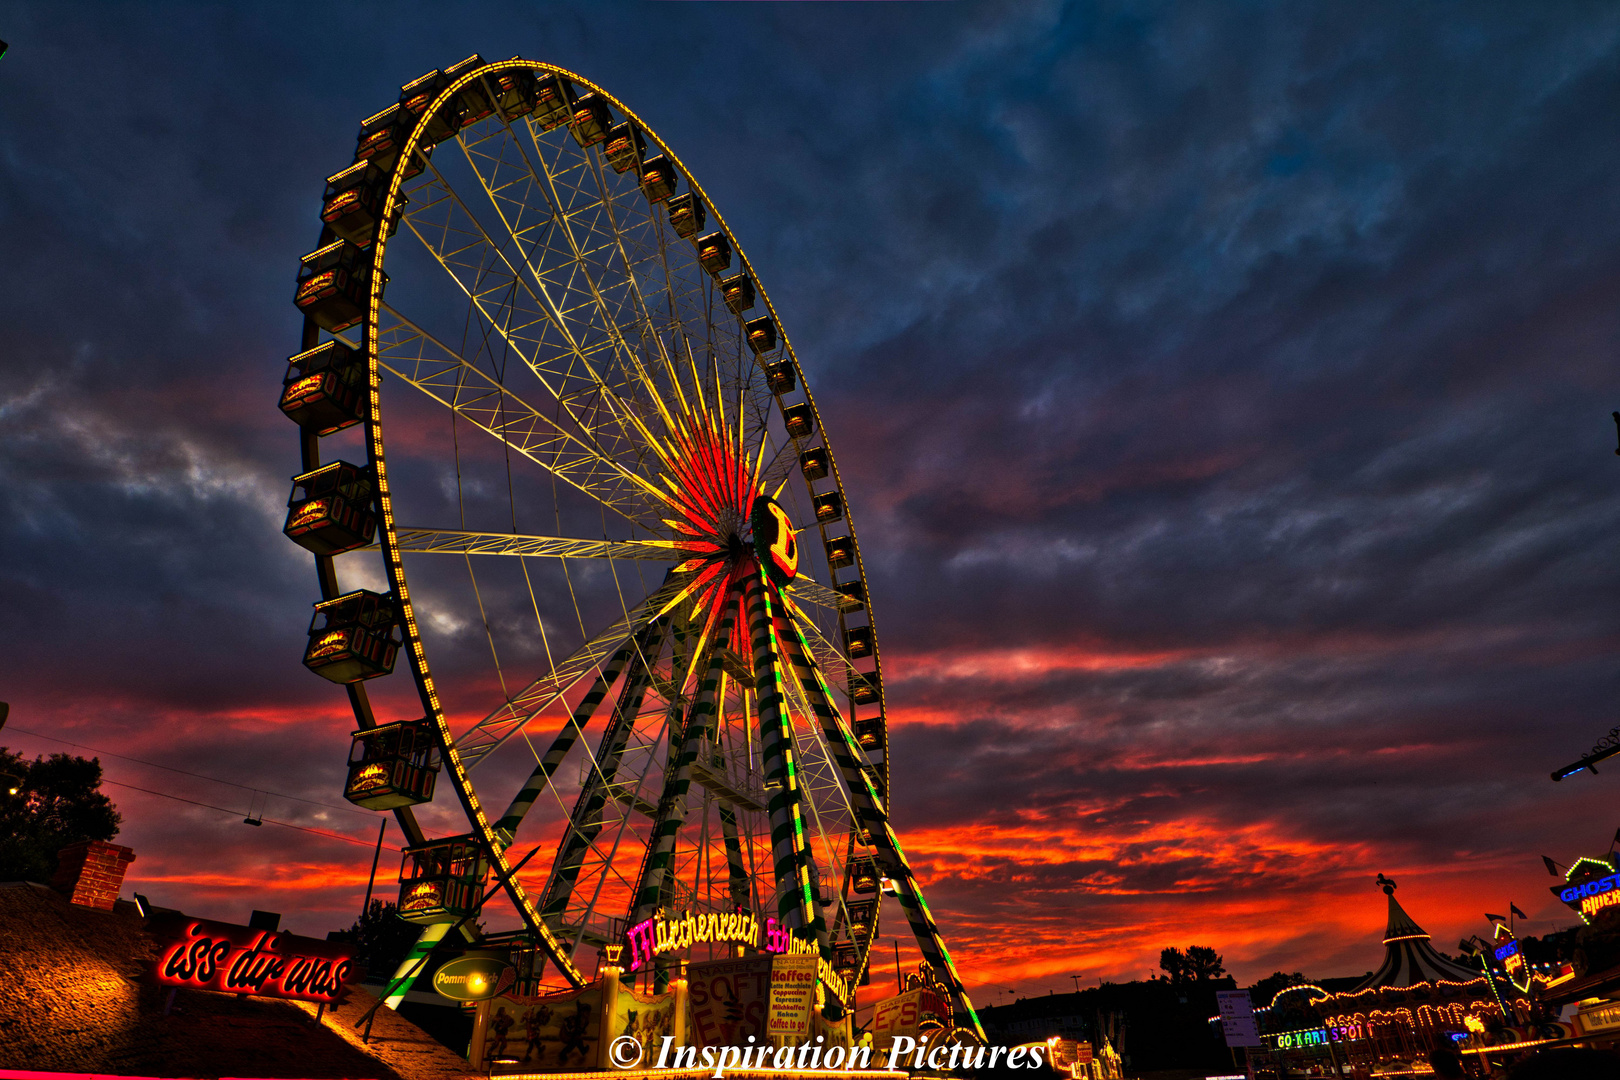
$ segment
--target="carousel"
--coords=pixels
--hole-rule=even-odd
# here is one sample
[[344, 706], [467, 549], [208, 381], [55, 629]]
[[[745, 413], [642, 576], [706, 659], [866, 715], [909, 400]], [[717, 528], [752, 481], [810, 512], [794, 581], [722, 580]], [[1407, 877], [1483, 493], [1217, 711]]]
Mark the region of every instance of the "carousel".
[[1388, 899], [1383, 962], [1369, 976], [1346, 988], [1305, 983], [1283, 989], [1269, 1004], [1255, 1009], [1263, 1047], [1249, 1057], [1248, 1076], [1255, 1078], [1350, 1076], [1361, 1078], [1433, 1075], [1427, 1059], [1434, 1050], [1450, 1046], [1474, 1070], [1488, 1076], [1492, 1064], [1512, 1055], [1575, 1036], [1574, 1028], [1557, 1021], [1558, 1008], [1542, 1001], [1547, 976], [1531, 972], [1508, 925], [1495, 923], [1491, 941], [1464, 941], [1462, 952], [1480, 966], [1476, 967], [1448, 958], [1433, 947], [1430, 936], [1395, 899], [1396, 883], [1380, 873], [1376, 882]]

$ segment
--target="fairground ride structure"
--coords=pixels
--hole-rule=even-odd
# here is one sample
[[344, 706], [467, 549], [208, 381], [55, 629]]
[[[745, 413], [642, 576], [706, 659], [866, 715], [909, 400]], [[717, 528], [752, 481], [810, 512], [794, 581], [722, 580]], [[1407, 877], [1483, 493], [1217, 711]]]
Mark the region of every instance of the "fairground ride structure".
[[[847, 493], [803, 370], [753, 266], [691, 172], [647, 125], [602, 87], [548, 63], [470, 58], [404, 86], [398, 103], [363, 122], [353, 164], [327, 179], [320, 240], [296, 275], [304, 338], [286, 373], [281, 409], [301, 427], [302, 458], [284, 531], [314, 554], [320, 590], [303, 663], [346, 689], [357, 721], [345, 795], [360, 806], [393, 812], [406, 835], [399, 912], [424, 930], [387, 992], [397, 1002], [434, 944], [450, 932], [515, 945], [568, 984], [582, 985], [586, 960], [624, 942], [659, 912], [754, 920], [820, 954], [835, 1012], [868, 969], [885, 891], [895, 896], [926, 961], [951, 990], [959, 1024], [976, 1031], [979, 1022], [890, 822], [888, 737], [878, 641]], [[480, 929], [501, 892], [521, 925], [503, 936]], [[370, 681], [391, 674], [402, 650], [415, 687]], [[695, 946], [718, 958], [747, 949], [734, 941]], [[459, 806], [432, 803], [441, 771]], [[662, 956], [644, 974], [662, 985], [672, 958]]]

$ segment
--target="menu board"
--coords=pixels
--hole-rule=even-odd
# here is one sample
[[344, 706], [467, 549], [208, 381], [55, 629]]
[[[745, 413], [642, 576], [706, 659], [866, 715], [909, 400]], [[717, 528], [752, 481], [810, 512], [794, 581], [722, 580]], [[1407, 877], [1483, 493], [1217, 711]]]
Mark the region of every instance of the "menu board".
[[771, 963], [767, 1036], [772, 1045], [800, 1045], [810, 1038], [811, 1014], [815, 1004], [818, 956], [810, 955], [794, 955], [782, 954], [775, 957]]

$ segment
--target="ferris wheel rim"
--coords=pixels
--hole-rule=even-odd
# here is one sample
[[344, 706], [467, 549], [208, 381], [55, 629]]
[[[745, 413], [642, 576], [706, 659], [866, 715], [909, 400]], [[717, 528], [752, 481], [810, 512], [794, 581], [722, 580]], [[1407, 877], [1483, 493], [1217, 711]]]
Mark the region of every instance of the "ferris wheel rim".
[[[365, 420], [366, 442], [380, 510], [380, 547], [399, 614], [404, 646], [425, 712], [440, 740], [441, 753], [464, 813], [489, 857], [495, 873], [524, 922], [568, 981], [577, 986], [585, 982], [512, 871], [505, 846], [499, 842], [469, 771], [463, 764], [429, 662], [410, 593], [388, 477], [380, 393], [381, 373], [379, 330], [389, 230], [380, 228], [373, 246], [369, 303], [363, 331], [371, 407]], [[780, 332], [784, 354], [790, 359], [824, 447], [834, 488], [840, 496], [859, 580], [866, 579], [854, 522], [832, 446], [804, 373], [769, 296], [723, 215], [676, 153], [637, 114], [606, 89], [562, 67], [517, 58], [480, 65], [448, 84], [424, 111], [411, 132], [390, 175], [380, 220], [392, 221], [400, 201], [407, 166], [423, 140], [428, 124], [472, 81], [503, 70], [523, 69], [564, 78], [600, 97], [623, 115], [670, 159], [723, 231]], [[871, 629], [873, 668], [878, 673], [879, 715], [886, 715], [881, 679], [881, 661], [870, 597], [865, 597], [866, 617]], [[825, 524], [817, 523], [824, 542], [826, 538]]]
[[[413, 724], [430, 724], [443, 764], [450, 767], [452, 783], [464, 814], [476, 832], [435, 841], [429, 846], [436, 853], [423, 856], [434, 861], [452, 857], [452, 850], [465, 853], [472, 852], [473, 863], [485, 856], [498, 881], [485, 900], [504, 887], [530, 934], [531, 944], [537, 944], [571, 985], [580, 986], [584, 980], [572, 962], [572, 953], [565, 956], [543, 915], [535, 909], [515, 872], [529, 857], [512, 865], [504, 854], [532, 800], [518, 809], [531, 784], [525, 785], [500, 823], [500, 843], [475, 785], [473, 784], [449, 727], [448, 714], [441, 701], [412, 603], [403, 557], [406, 552], [399, 540], [398, 528], [393, 516], [393, 498], [388, 482], [388, 463], [384, 449], [380, 370], [384, 349], [380, 316], [385, 307], [381, 299], [382, 286], [387, 281], [383, 270], [392, 223], [398, 225], [405, 199], [403, 184], [409, 167], [419, 153], [422, 163], [410, 175], [421, 173], [423, 167], [433, 168], [434, 177], [411, 189], [412, 193], [431, 189], [435, 180], [468, 218], [474, 230], [499, 254], [488, 231], [463, 203], [453, 187], [430, 162], [429, 149], [453, 137], [493, 204], [497, 194], [473, 160], [473, 148], [491, 137], [488, 133], [475, 141], [463, 137], [463, 132], [493, 114], [501, 121], [499, 128], [489, 128], [490, 133], [503, 130], [512, 136], [530, 176], [539, 184], [539, 174], [512, 130], [512, 119], [522, 119], [539, 155], [541, 154], [539, 131], [551, 131], [567, 120], [589, 172], [595, 178], [595, 191], [587, 191], [582, 184], [574, 187], [574, 193], [594, 201], [607, 217], [607, 225], [616, 243], [625, 278], [641, 303], [639, 318], [631, 311], [632, 321], [640, 328], [652, 325], [654, 338], [671, 381], [671, 388], [679, 396], [681, 378], [670, 365], [657, 324], [653, 323], [626, 245], [625, 233], [613, 217], [614, 194], [608, 188], [603, 161], [610, 159], [614, 171], [622, 175], [625, 171], [626, 145], [640, 162], [642, 138], [648, 137], [680, 171], [672, 180], [666, 178], [656, 188], [638, 164], [641, 192], [652, 207], [669, 198], [680, 176], [684, 176], [692, 190], [685, 197], [688, 201], [683, 209], [713, 210], [719, 231], [694, 241], [697, 262], [714, 280], [729, 264], [731, 254], [739, 255], [746, 276], [743, 285], [758, 285], [753, 265], [739, 246], [730, 228], [709, 200], [708, 195], [670, 147], [632, 111], [610, 92], [564, 68], [524, 59], [487, 63], [477, 56], [462, 61], [449, 70], [465, 72], [454, 76], [438, 70], [404, 87], [408, 92], [430, 81], [441, 87], [429, 102], [427, 93], [412, 97], [408, 102], [403, 93], [399, 104], [368, 120], [362, 133], [362, 146], [356, 153], [356, 164], [329, 180], [328, 203], [322, 218], [335, 224], [323, 231], [321, 247], [305, 258], [306, 271], [300, 271], [298, 305], [306, 311], [304, 352], [291, 359], [298, 379], [296, 392], [294, 380], [289, 375], [282, 401], [283, 411], [301, 425], [305, 474], [295, 478], [295, 499], [301, 484], [315, 485], [318, 482], [363, 484], [354, 478], [357, 467], [334, 461], [332, 467], [343, 466], [324, 482], [316, 478], [327, 471], [319, 467], [321, 437], [357, 423], [364, 422], [363, 433], [369, 463], [369, 478], [363, 478], [366, 506], [375, 506], [376, 516], [381, 519], [382, 535], [372, 550], [380, 550], [391, 592], [387, 597], [365, 589], [335, 597], [339, 593], [334, 555], [365, 547], [374, 529], [369, 517], [353, 519], [362, 524], [352, 524], [348, 519], [331, 518], [322, 528], [337, 530], [337, 536], [309, 532], [304, 519], [295, 521], [291, 510], [285, 532], [298, 542], [315, 553], [323, 600], [317, 605], [317, 618], [340, 600], [345, 607], [331, 608], [326, 626], [317, 642], [317, 626], [313, 622], [304, 664], [332, 681], [347, 684], [350, 700], [362, 730], [377, 726], [361, 680], [392, 672], [397, 645], [404, 645], [425, 715], [424, 721], [412, 721]], [[921, 887], [894, 831], [886, 807], [889, 762], [885, 719], [888, 718], [874, 618], [864, 584], [867, 582], [852, 515], [845, 497], [845, 489], [818, 407], [785, 330], [776, 337], [781, 326], [769, 294], [761, 287], [748, 289], [740, 303], [732, 293], [732, 284], [738, 276], [721, 283], [726, 284], [725, 305], [736, 316], [763, 296], [767, 317], [747, 322], [741, 328], [751, 349], [753, 358], [743, 350], [742, 338], [726, 337], [726, 344], [737, 356], [731, 375], [737, 380], [738, 454], [746, 453], [744, 433], [751, 429], [744, 419], [747, 404], [754, 406], [751, 430], [760, 442], [747, 489], [759, 493], [753, 513], [757, 514], [759, 500], [770, 501], [764, 496], [769, 484], [761, 485], [767, 474], [761, 474], [759, 468], [766, 448], [776, 438], [770, 434], [770, 419], [776, 415], [767, 404], [774, 399], [787, 438], [781, 441], [771, 467], [770, 491], [779, 493], [791, 477], [792, 456], [784, 462], [780, 476], [773, 476], [786, 451], [797, 451], [806, 491], [826, 554], [825, 564], [830, 580], [836, 584], [836, 591], [816, 584], [813, 579], [800, 575], [793, 584], [800, 586], [808, 599], [815, 599], [816, 589], [832, 599], [828, 607], [836, 614], [842, 646], [825, 645], [828, 658], [836, 660], [847, 671], [845, 693], [849, 701], [849, 722], [833, 700], [818, 653], [803, 631], [821, 634], [815, 623], [781, 588], [788, 580], [771, 581], [765, 571], [766, 552], [755, 524], [753, 547], [758, 551], [757, 561], [742, 562], [737, 550], [740, 535], [735, 525], [750, 514], [721, 527], [716, 518], [711, 524], [729, 537], [726, 542], [711, 546], [711, 555], [698, 559], [688, 559], [677, 570], [691, 569], [694, 586], [680, 596], [688, 596], [700, 585], [709, 580], [712, 587], [699, 595], [686, 626], [688, 635], [703, 604], [729, 605], [736, 582], [731, 579], [750, 564], [745, 576], [749, 583], [740, 602], [747, 610], [745, 622], [751, 639], [754, 663], [749, 681], [757, 700], [750, 706], [749, 689], [740, 690], [744, 732], [757, 720], [760, 734], [759, 769], [768, 777], [778, 777], [784, 793], [770, 796], [769, 827], [772, 869], [778, 912], [786, 918], [792, 901], [790, 893], [796, 890], [801, 901], [798, 922], [783, 922], [794, 930], [805, 928], [821, 944], [817, 981], [835, 992], [839, 1003], [854, 989], [828, 964], [829, 946], [844, 936], [851, 940], [837, 945], [837, 952], [832, 955], [839, 963], [852, 963], [858, 972], [871, 956], [871, 946], [876, 940], [875, 920], [880, 916], [881, 895], [862, 903], [866, 918], [873, 920], [864, 930], [853, 920], [853, 909], [845, 907], [851, 893], [895, 895], [924, 955], [925, 968], [937, 972], [975, 1029], [982, 1030], [936, 921], [924, 900]], [[684, 441], [692, 449], [686, 429], [677, 421], [696, 420], [697, 414], [687, 410], [685, 399], [681, 401], [681, 411], [673, 420], [658, 394], [654, 379], [631, 348], [628, 337], [610, 333], [620, 326], [620, 315], [611, 311], [598, 290], [579, 244], [568, 226], [573, 210], [565, 210], [555, 200], [560, 173], [554, 175], [541, 156], [551, 194], [541, 193], [552, 204], [553, 216], [561, 218], [573, 252], [569, 261], [581, 264], [609, 332], [608, 346], [623, 347], [634, 370], [620, 365], [617, 377], [639, 377], [643, 388], [650, 392], [672, 434], [678, 429], [685, 434], [672, 438], [656, 435], [651, 427], [636, 421], [633, 426], [639, 430], [639, 442], [636, 433], [623, 426], [626, 417], [610, 408], [610, 421], [621, 425], [616, 439], [604, 424], [594, 427], [570, 412], [569, 419], [578, 423], [589, 439], [595, 440], [604, 431], [609, 433], [609, 441], [619, 446], [629, 445], [637, 451], [635, 458], [638, 468], [648, 463], [645, 451], [654, 451], [664, 465], [654, 463], [654, 472], [666, 484], [671, 484], [669, 471], [688, 472], [697, 459], [682, 457], [683, 451], [676, 444]], [[808, 745], [820, 748], [831, 789], [837, 791], [849, 815], [847, 825], [834, 823], [835, 832], [847, 829], [849, 852], [843, 871], [843, 886], [835, 909], [851, 919], [841, 929], [828, 927], [823, 916], [831, 900], [822, 899], [816, 879], [818, 857], [798, 818], [803, 805], [818, 815], [820, 803], [803, 796], [794, 779], [793, 755], [798, 754], [799, 733], [795, 730], [794, 708], [808, 731]], [[460, 102], [449, 120], [441, 122], [442, 129], [429, 136], [428, 128], [473, 80], [514, 68], [554, 76], [558, 100], [566, 102], [566, 115], [559, 119], [559, 109], [551, 108], [538, 129], [530, 117], [537, 109], [511, 109], [505, 96], [496, 96], [488, 83], [483, 86], [482, 100], [475, 100], [474, 107], [491, 106], [463, 121]], [[345, 247], [327, 241], [335, 232], [339, 202], [332, 201], [346, 196], [354, 206], [354, 198], [348, 187], [330, 185], [349, 176], [350, 186], [357, 181], [355, 171], [372, 152], [366, 148], [377, 141], [370, 137], [386, 133], [380, 146], [397, 154], [389, 170], [382, 210], [365, 238], [359, 237]], [[352, 398], [344, 398], [337, 390], [327, 389], [335, 366], [329, 370], [323, 365], [336, 365], [338, 356], [352, 359], [355, 351], [364, 352], [364, 370], [368, 374], [364, 416], [359, 415]], [[661, 896], [665, 881], [679, 884], [669, 857], [662, 864], [655, 863], [654, 834], [649, 834], [635, 904]], [[564, 477], [562, 456], [553, 455], [549, 461], [504, 437], [504, 420], [501, 432], [468, 416], [467, 418], [546, 469], [556, 479], [565, 479], [606, 509], [622, 513], [592, 486]], [[724, 686], [723, 661], [719, 655], [724, 650], [710, 650], [705, 654], [703, 636], [719, 617], [720, 608], [714, 608], [696, 644], [686, 650], [690, 660], [681, 685], [686, 687], [696, 672], [698, 656], [708, 655], [706, 680], [718, 676]], [[450, 263], [448, 249], [435, 248], [417, 228], [414, 218], [406, 216], [416, 234], [461, 288], [474, 307], [469, 309], [469, 324], [475, 307], [482, 318], [489, 315], [480, 305], [480, 294], [472, 290]], [[564, 351], [584, 361], [585, 371], [594, 380], [593, 389], [612, 399], [617, 392], [607, 378], [615, 374], [614, 363], [598, 371], [576, 342], [570, 341]], [[621, 478], [640, 484], [680, 514], [688, 512], [678, 506], [682, 495], [677, 488], [674, 502], [648, 481], [599, 451], [593, 460], [606, 461], [622, 474]], [[403, 807], [400, 802], [362, 803], [380, 808], [392, 806], [414, 844], [422, 834], [412, 815], [410, 805], [429, 801], [431, 796], [406, 800]], [[674, 806], [683, 808], [688, 779], [679, 779], [679, 787], [669, 777], [679, 778], [686, 765], [666, 760], [665, 800], [674, 799]], [[366, 305], [359, 307], [359, 292], [344, 284], [358, 278], [360, 259], [352, 253], [371, 245], [369, 280], [365, 282]], [[429, 924], [412, 955], [425, 959], [424, 942], [429, 949], [452, 924], [435, 919], [414, 920]], [[662, 224], [655, 229], [661, 240], [658, 246], [659, 258], [664, 260], [665, 292], [670, 300], [672, 327], [680, 327], [681, 317], [674, 314], [676, 295], [663, 243]], [[710, 336], [706, 339], [706, 368], [712, 372], [719, 393], [722, 356], [716, 352], [713, 317], [706, 318]], [[461, 927], [481, 908], [483, 901], [441, 903], [418, 914], [468, 911], [456, 926]], [[677, 831], [685, 820], [685, 809], [681, 808], [673, 817], [658, 811], [656, 835], [662, 839], [675, 835], [667, 827], [673, 821]], [[389, 368], [387, 370], [448, 406], [455, 417], [462, 409], [453, 400], [446, 400], [429, 388], [428, 384]], [[679, 225], [672, 219], [668, 225], [687, 240], [702, 226], [702, 214], [691, 214]], [[672, 737], [665, 743], [665, 732], [673, 729], [666, 725], [656, 730], [651, 742], [644, 742], [642, 749], [655, 752], [662, 746], [672, 754], [675, 744]], [[681, 761], [689, 763], [693, 736], [689, 733], [696, 713], [686, 713], [683, 729]], [[548, 375], [517, 347], [517, 354], [539, 379], [543, 390], [556, 397], [556, 390], [547, 382]], [[588, 150], [602, 141], [604, 131], [628, 130], [617, 143], [604, 148], [602, 156], [592, 155]], [[587, 95], [599, 95], [599, 101], [583, 110], [574, 107], [573, 88], [585, 88]], [[363, 342], [360, 350], [337, 332], [361, 322]], [[320, 326], [343, 343], [344, 348], [332, 353], [329, 345], [317, 345]], [[307, 514], [319, 508], [313, 485], [301, 503], [295, 503], [299, 513]], [[388, 992], [393, 1003], [394, 985], [408, 985], [419, 967], [402, 968]], [[843, 520], [849, 535], [828, 540], [826, 525], [833, 521]], [[715, 310], [711, 282], [707, 282], [697, 290], [707, 298], [698, 305], [712, 313]], [[520, 256], [542, 290], [548, 290], [543, 275], [525, 254]], [[518, 104], [533, 99], [535, 84], [518, 82]], [[500, 330], [491, 319], [490, 326], [483, 330], [486, 348], [489, 345], [489, 330], [498, 330], [507, 347], [517, 346], [505, 330]], [[316, 378], [321, 388], [313, 399], [292, 396], [310, 385], [309, 378]], [[864, 674], [850, 664], [850, 659], [869, 656], [874, 671]], [[496, 204], [494, 208], [512, 240], [518, 240], [520, 234]], [[774, 351], [779, 340], [787, 363], [768, 363], [764, 354]], [[761, 370], [766, 377], [755, 393], [764, 392], [751, 403], [745, 397]], [[739, 869], [731, 859], [734, 837], [728, 836], [726, 860], [732, 865], [731, 883], [735, 886]], [[693, 378], [700, 381], [691, 347], [693, 338], [683, 338]], [[852, 610], [861, 610], [865, 624], [851, 629], [844, 618]], [[354, 503], [343, 500], [363, 497], [352, 493], [335, 500], [345, 514], [353, 512]], [[541, 787], [546, 787], [551, 773], [538, 764], [530, 783], [539, 778]], [[854, 565], [857, 577], [839, 584], [837, 571]], [[559, 737], [548, 752], [548, 759], [560, 744], [565, 756], [574, 741]], [[881, 748], [882, 762], [875, 764], [863, 748], [869, 744]], [[548, 894], [563, 867], [560, 847], [551, 879], [548, 881]], [[861, 722], [857, 707], [877, 705], [877, 714]], [[457, 365], [470, 371], [463, 351], [447, 350]], [[571, 713], [571, 722], [582, 737], [579, 709], [587, 708], [583, 701]], [[893, 890], [877, 887], [879, 870], [892, 877]], [[859, 874], [856, 871], [856, 843], [873, 850], [859, 858], [863, 865]], [[825, 852], [829, 866], [835, 867], [840, 857], [835, 848]], [[831, 476], [832, 488], [818, 493], [813, 485]], [[668, 716], [672, 717], [682, 692], [677, 688], [675, 698], [668, 701]], [[644, 662], [639, 678], [654, 679], [654, 668]], [[608, 130], [612, 120], [612, 108], [628, 119]], [[546, 539], [503, 534], [503, 541], [522, 540], [524, 542]], [[802, 391], [803, 401], [790, 406], [784, 396]], [[782, 619], [772, 615], [772, 597], [786, 614]], [[410, 113], [421, 112], [414, 124], [404, 121], [403, 107]], [[553, 307], [543, 318], [563, 318], [564, 310]], [[504, 394], [504, 367], [496, 373], [495, 382]], [[462, 269], [473, 269], [475, 278], [483, 273], [483, 265], [473, 266], [463, 262]], [[619, 836], [624, 837], [629, 811], [620, 818]], [[805, 444], [811, 435], [819, 430], [819, 447]], [[458, 481], [456, 500], [462, 505], [464, 520], [466, 505]], [[728, 576], [713, 584], [712, 575], [723, 568]], [[778, 818], [792, 808], [792, 827]], [[749, 869], [749, 882], [763, 881], [763, 875]], [[779, 838], [791, 835], [789, 848], [779, 848]], [[560, 411], [568, 411], [569, 403], [557, 397], [556, 404]], [[629, 402], [636, 396], [634, 378], [626, 385], [630, 392]], [[774, 686], [773, 704], [766, 704], [767, 687]], [[592, 911], [600, 894], [600, 884], [586, 912]], [[319, 377], [305, 375], [307, 362], [311, 371], [325, 372]], [[610, 674], [604, 667], [597, 676], [597, 684]], [[794, 697], [791, 701], [780, 692], [785, 685]], [[507, 261], [513, 273], [512, 286], [519, 284], [519, 276]], [[648, 211], [648, 220], [658, 224], [656, 212]], [[374, 121], [384, 122], [385, 127], [375, 130], [370, 126]], [[713, 889], [713, 863], [710, 857], [710, 889]], [[659, 448], [661, 444], [675, 453], [675, 459]], [[569, 586], [577, 615], [579, 601]], [[332, 659], [331, 649], [348, 649]], [[487, 870], [480, 867], [476, 875], [481, 882]], [[795, 568], [787, 568], [786, 579], [794, 578]], [[544, 705], [523, 722], [539, 717]], [[397, 631], [404, 641], [392, 642], [392, 635]], [[667, 846], [657, 848], [667, 856], [673, 849]], [[774, 645], [780, 627], [782, 646]], [[660, 688], [659, 697], [669, 698], [669, 692]], [[516, 506], [509, 484], [508, 501]], [[565, 94], [560, 79], [571, 84]], [[701, 403], [702, 386], [694, 384]], [[346, 228], [356, 229], [352, 215]], [[781, 520], [791, 530], [791, 522], [784, 515]], [[338, 276], [354, 271], [355, 279]], [[395, 799], [398, 792], [390, 792], [384, 798]], [[684, 532], [674, 521], [664, 522]], [[568, 328], [557, 325], [565, 338]], [[500, 660], [498, 654], [494, 658], [499, 674]], [[472, 579], [475, 594], [478, 588], [476, 576]], [[459, 543], [471, 535], [461, 532]], [[400, 131], [407, 131], [403, 141], [399, 141]], [[734, 465], [743, 459], [734, 456], [731, 460]], [[342, 480], [346, 468], [351, 480]], [[864, 681], [861, 687], [849, 675]], [[580, 622], [580, 631], [585, 634], [584, 620]], [[458, 873], [456, 880], [471, 879]], [[647, 338], [643, 329], [642, 344], [645, 347]], [[755, 843], [755, 834], [750, 834], [750, 845]], [[751, 749], [748, 768], [753, 769]], [[431, 336], [418, 335], [425, 343]], [[378, 648], [381, 653], [361, 652]], [[626, 515], [634, 528], [634, 516]], [[560, 700], [566, 688], [552, 700]], [[549, 647], [547, 648], [548, 663], [552, 663]], [[452, 228], [447, 220], [443, 226], [446, 230]], [[561, 543], [577, 542], [551, 538]], [[758, 622], [757, 613], [762, 613], [763, 622]], [[576, 800], [576, 810], [585, 804]], [[333, 619], [347, 619], [347, 622], [333, 622]], [[724, 810], [721, 811], [721, 824], [724, 825]], [[502, 307], [514, 303], [503, 300]], [[812, 449], [820, 452], [812, 459]], [[722, 798], [730, 801], [731, 795], [723, 795]], [[426, 359], [418, 356], [418, 365]], [[774, 747], [766, 746], [774, 738]], [[559, 140], [559, 145], [566, 145], [566, 140]], [[530, 339], [540, 346], [540, 339]], [[723, 439], [717, 431], [713, 437]], [[513, 519], [513, 530], [516, 530], [516, 519]], [[511, 88], [503, 86], [503, 94]], [[720, 444], [711, 443], [711, 450]]]

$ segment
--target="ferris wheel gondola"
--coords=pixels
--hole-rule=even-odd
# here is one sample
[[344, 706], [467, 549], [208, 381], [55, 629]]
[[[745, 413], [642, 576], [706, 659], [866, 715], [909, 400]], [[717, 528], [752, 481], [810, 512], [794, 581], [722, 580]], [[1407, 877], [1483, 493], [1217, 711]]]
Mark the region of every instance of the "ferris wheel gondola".
[[[346, 793], [356, 804], [395, 812], [407, 834], [400, 915], [425, 926], [422, 948], [477, 914], [491, 876], [521, 922], [521, 936], [566, 983], [582, 984], [582, 963], [658, 913], [758, 914], [826, 960], [824, 980], [840, 1003], [867, 968], [881, 912], [880, 879], [890, 880], [925, 959], [951, 987], [959, 1014], [978, 1022], [887, 816], [888, 744], [878, 639], [845, 488], [803, 370], [752, 264], [691, 172], [644, 122], [604, 89], [555, 66], [519, 59], [488, 64], [476, 56], [403, 86], [399, 102], [363, 122], [353, 164], [327, 179], [321, 244], [301, 261], [295, 300], [306, 319], [301, 350], [290, 359], [280, 407], [302, 428], [303, 470], [295, 477], [286, 533], [315, 555], [320, 588], [304, 664], [347, 690], [358, 724]], [[393, 673], [402, 654], [416, 687], [405, 716], [380, 724], [368, 681]], [[420, 823], [441, 775], [455, 794], [466, 830], [430, 838]], [[550, 843], [554, 854], [514, 872], [513, 848]]]

